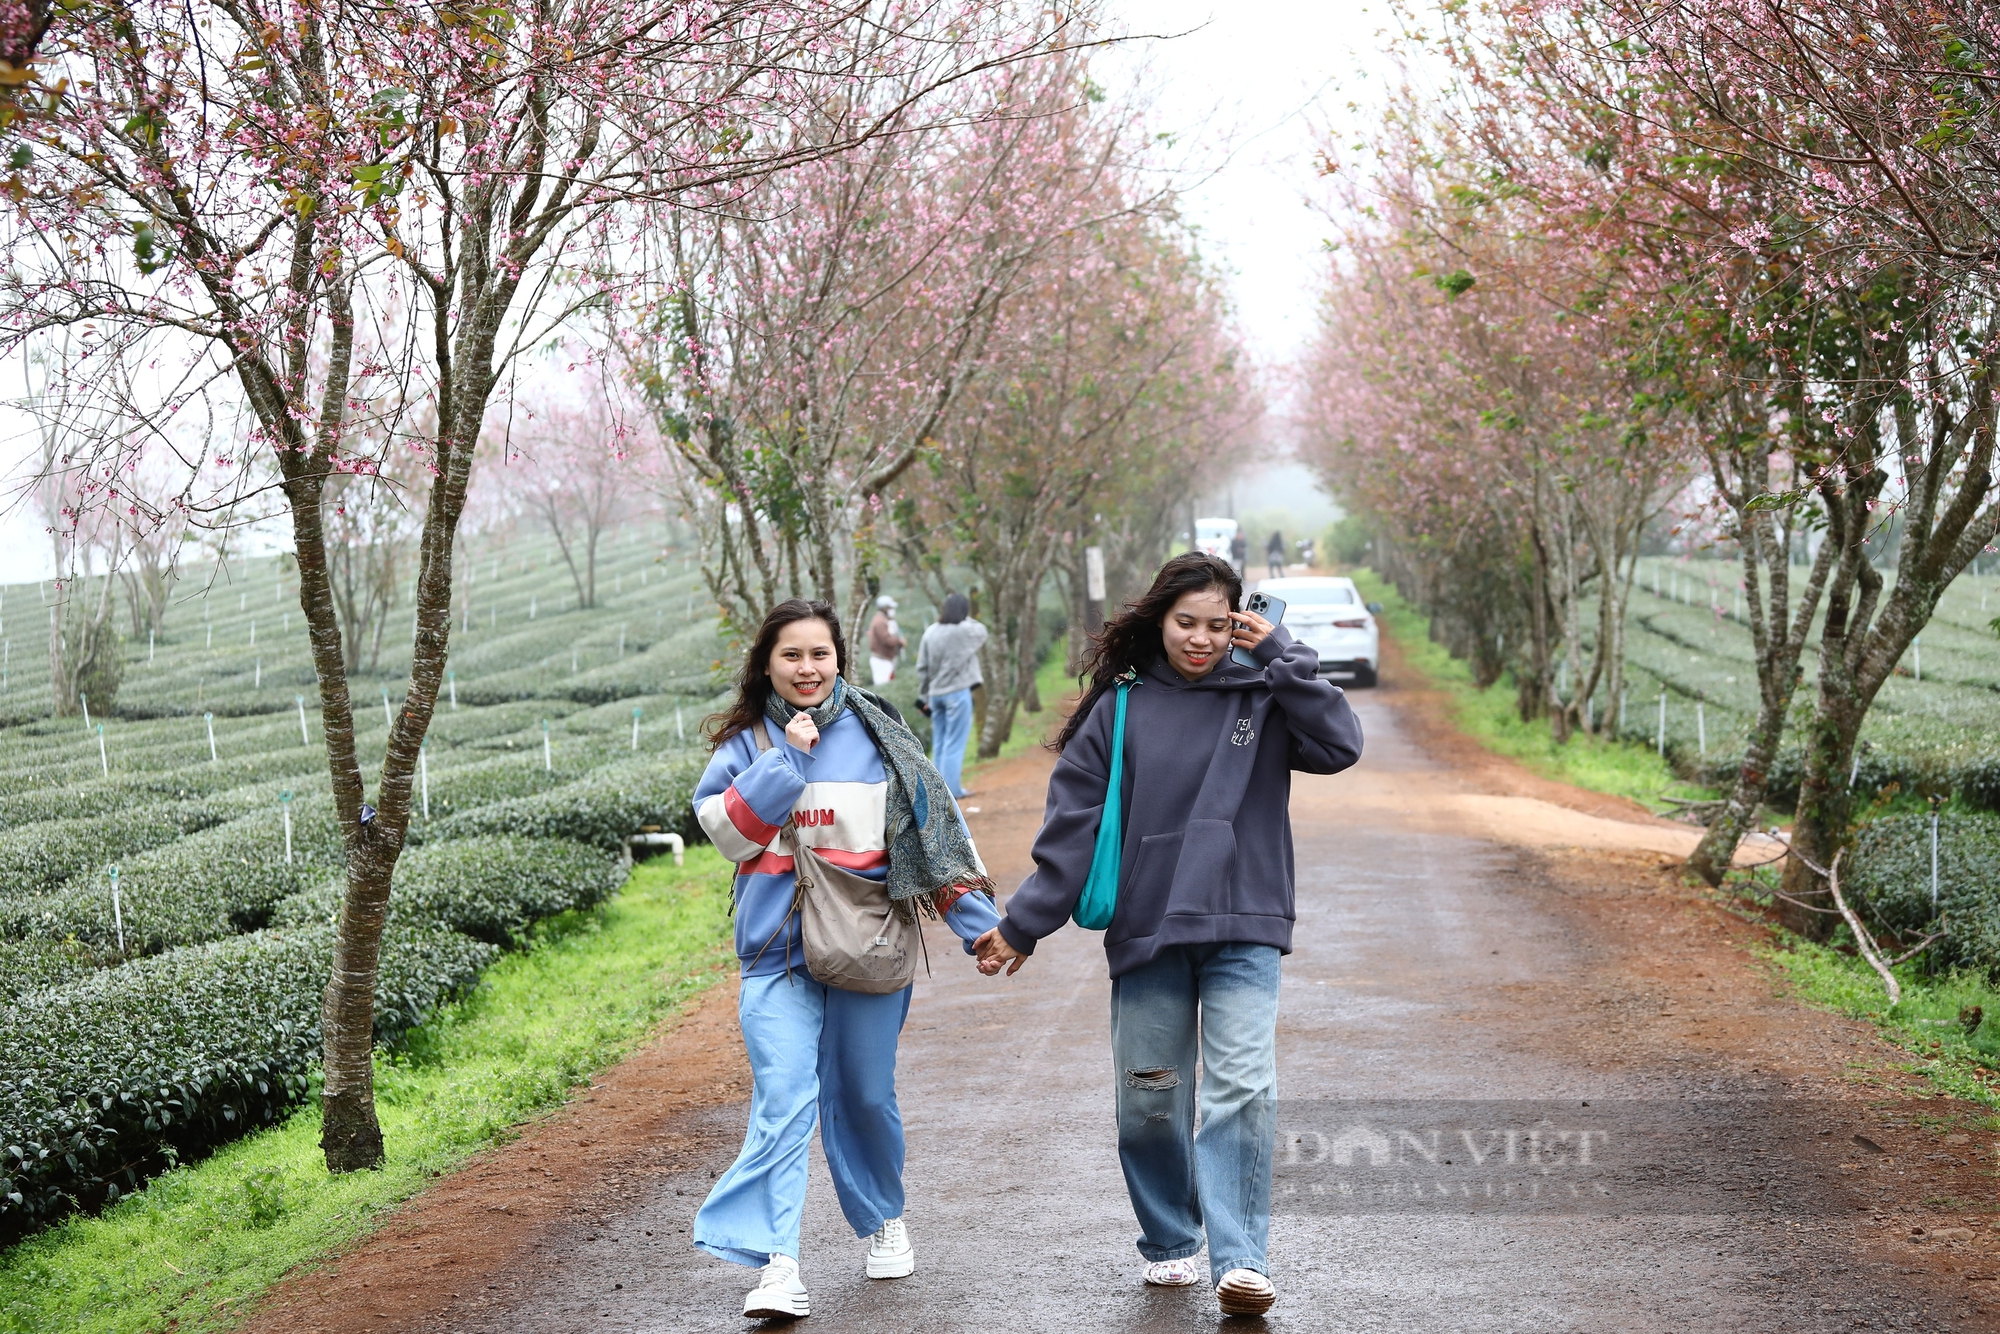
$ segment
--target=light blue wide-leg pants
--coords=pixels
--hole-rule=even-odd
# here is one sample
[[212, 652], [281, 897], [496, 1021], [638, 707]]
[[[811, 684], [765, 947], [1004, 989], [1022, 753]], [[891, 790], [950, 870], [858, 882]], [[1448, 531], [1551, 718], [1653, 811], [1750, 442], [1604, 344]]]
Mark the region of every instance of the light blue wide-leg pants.
[[801, 1215], [806, 1192], [809, 1141], [816, 1120], [841, 1209], [858, 1237], [870, 1235], [903, 1211], [904, 1133], [894, 1090], [897, 1042], [910, 1003], [911, 989], [880, 996], [828, 988], [797, 968], [788, 974], [742, 978], [738, 1014], [754, 1080], [749, 1124], [744, 1147], [696, 1213], [693, 1245], [731, 1263], [762, 1267], [774, 1253], [798, 1257]]

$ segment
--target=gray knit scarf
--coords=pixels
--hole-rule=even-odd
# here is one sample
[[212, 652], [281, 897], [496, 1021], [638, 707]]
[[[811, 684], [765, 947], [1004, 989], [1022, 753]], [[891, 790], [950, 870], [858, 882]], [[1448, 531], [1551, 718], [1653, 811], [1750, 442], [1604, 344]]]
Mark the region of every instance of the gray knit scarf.
[[886, 844], [890, 855], [886, 883], [891, 900], [906, 913], [919, 909], [932, 916], [947, 910], [958, 895], [938, 891], [994, 891], [993, 883], [981, 870], [948, 788], [911, 729], [885, 711], [866, 692], [850, 689], [844, 678], [837, 678], [834, 691], [823, 704], [802, 711], [771, 691], [764, 710], [781, 729], [803, 711], [823, 733], [844, 710], [852, 710], [870, 734], [883, 760], [887, 776]]

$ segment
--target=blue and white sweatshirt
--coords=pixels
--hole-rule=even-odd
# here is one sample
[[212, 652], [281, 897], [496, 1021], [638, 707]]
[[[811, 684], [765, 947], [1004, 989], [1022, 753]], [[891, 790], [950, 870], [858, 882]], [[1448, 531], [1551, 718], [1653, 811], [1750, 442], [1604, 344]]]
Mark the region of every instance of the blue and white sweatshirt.
[[[760, 752], [751, 732], [740, 733], [717, 748], [696, 790], [693, 805], [697, 820], [724, 857], [739, 864], [734, 887], [735, 940], [744, 976], [763, 976], [805, 967], [798, 920], [791, 912], [796, 883], [793, 858], [782, 850], [781, 829], [788, 815], [796, 814], [796, 836], [828, 861], [871, 878], [887, 878], [886, 816], [887, 772], [867, 727], [848, 709], [823, 731], [811, 753], [793, 747], [779, 727], [770, 724], [771, 750]], [[995, 906], [984, 893], [966, 893], [943, 916], [969, 955], [974, 940], [1000, 922]]]

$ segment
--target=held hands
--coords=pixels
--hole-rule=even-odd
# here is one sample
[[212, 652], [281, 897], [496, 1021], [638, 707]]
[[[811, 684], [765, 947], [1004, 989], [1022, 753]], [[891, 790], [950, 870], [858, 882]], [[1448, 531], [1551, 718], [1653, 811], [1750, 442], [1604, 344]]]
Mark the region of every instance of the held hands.
[[996, 927], [987, 931], [974, 942], [977, 959], [976, 965], [981, 975], [994, 976], [1005, 966], [1007, 977], [1017, 973], [1027, 957], [1014, 950]]
[[1274, 628], [1272, 623], [1253, 612], [1244, 611], [1228, 613], [1234, 623], [1230, 641], [1233, 648], [1241, 648], [1247, 652], [1252, 650], [1269, 636]]
[[809, 754], [819, 738], [819, 730], [809, 715], [802, 710], [794, 715], [785, 730], [786, 739], [796, 748]]

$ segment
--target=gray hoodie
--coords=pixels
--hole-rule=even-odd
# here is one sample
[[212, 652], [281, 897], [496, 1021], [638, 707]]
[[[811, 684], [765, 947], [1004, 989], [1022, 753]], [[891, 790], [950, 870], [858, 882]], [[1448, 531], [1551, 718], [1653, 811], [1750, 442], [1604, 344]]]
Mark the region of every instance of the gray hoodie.
[[924, 697], [945, 695], [983, 683], [978, 653], [988, 637], [988, 629], [976, 619], [968, 619], [955, 623], [935, 623], [926, 630], [920, 642], [917, 659], [918, 693]]
[[[1199, 681], [1185, 681], [1161, 659], [1140, 670], [1141, 683], [1128, 694], [1123, 779], [1124, 832], [1116, 912], [1104, 937], [1111, 978], [1143, 965], [1174, 944], [1233, 942], [1269, 944], [1289, 953], [1294, 912], [1293, 854], [1288, 806], [1291, 772], [1335, 773], [1355, 764], [1362, 752], [1362, 730], [1342, 690], [1318, 677], [1316, 655], [1280, 626], [1252, 652], [1255, 670], [1227, 659]], [[1102, 695], [1054, 767], [1042, 826], [1031, 851], [1036, 868], [1008, 901], [1000, 930], [1010, 946], [1025, 954], [1069, 920], [1090, 870], [1107, 784], [1115, 694]]]

